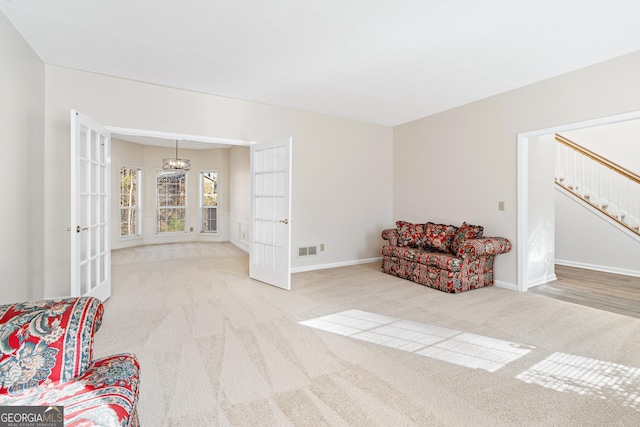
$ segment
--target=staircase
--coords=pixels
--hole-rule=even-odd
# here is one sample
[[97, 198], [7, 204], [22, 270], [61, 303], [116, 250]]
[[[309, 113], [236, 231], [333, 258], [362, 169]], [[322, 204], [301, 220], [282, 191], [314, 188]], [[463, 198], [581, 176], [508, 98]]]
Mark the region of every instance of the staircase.
[[611, 220], [621, 225], [636, 235], [640, 237], [640, 176], [589, 150], [560, 135], [556, 134], [556, 156], [555, 183], [564, 190], [576, 196]]

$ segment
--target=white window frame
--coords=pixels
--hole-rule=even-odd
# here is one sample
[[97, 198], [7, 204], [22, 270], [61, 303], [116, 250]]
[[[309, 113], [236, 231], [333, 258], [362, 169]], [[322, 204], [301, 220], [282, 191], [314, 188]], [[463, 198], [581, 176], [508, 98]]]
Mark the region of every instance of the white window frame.
[[[123, 168], [136, 171], [136, 206], [133, 208], [122, 206], [122, 196], [121, 192], [122, 188], [120, 184], [119, 196], [120, 198], [119, 202], [120, 226], [120, 240], [128, 240], [142, 237], [142, 218], [141, 214], [142, 210], [142, 191], [143, 185], [142, 168], [137, 166], [121, 165], [119, 175], [121, 184], [121, 176]], [[129, 235], [122, 235], [122, 209], [129, 209], [134, 211], [136, 227], [136, 233]]]
[[[204, 170], [200, 171], [199, 176], [199, 231], [201, 234], [212, 235], [219, 235], [219, 210], [220, 202], [219, 183], [220, 175], [218, 169], [211, 169], [209, 170]], [[215, 207], [216, 215], [215, 213], [216, 231], [208, 231], [204, 230], [205, 209], [213, 209], [213, 207], [208, 207], [204, 206], [204, 173], [215, 173], [218, 186], [216, 193], [216, 199], [217, 203]]]
[[[155, 195], [155, 227], [155, 236], [158, 237], [182, 235], [188, 234], [189, 227], [188, 220], [188, 175], [187, 171], [167, 171], [159, 169], [156, 169], [154, 189]], [[184, 206], [172, 206], [168, 207], [159, 205], [158, 180], [161, 173], [183, 173], [185, 178], [184, 202]], [[158, 230], [158, 225], [159, 217], [158, 213], [160, 208], [167, 209], [184, 209], [184, 231], [179, 231], [163, 232]]]

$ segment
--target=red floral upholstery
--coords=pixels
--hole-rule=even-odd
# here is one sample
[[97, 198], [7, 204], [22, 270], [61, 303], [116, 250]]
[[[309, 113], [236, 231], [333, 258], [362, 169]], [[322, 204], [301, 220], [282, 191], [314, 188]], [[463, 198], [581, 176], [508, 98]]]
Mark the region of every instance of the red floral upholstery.
[[466, 257], [464, 256], [473, 257], [494, 256], [503, 253], [509, 252], [511, 249], [511, 244], [507, 239], [499, 237], [486, 237], [488, 238], [466, 240], [459, 247], [456, 255], [460, 257]]
[[103, 307], [99, 300], [84, 298], [55, 301], [30, 302], [1, 306], [0, 311], [0, 323], [2, 327], [0, 334], [0, 393], [17, 394], [24, 390], [36, 387], [46, 381], [69, 380], [86, 371], [91, 361], [93, 336], [100, 325], [103, 313]]
[[429, 222], [426, 224], [425, 243], [422, 247], [433, 249], [442, 252], [447, 253], [451, 252], [452, 248], [453, 240], [458, 228], [452, 225], [436, 224]]
[[385, 245], [382, 251], [383, 256], [395, 257], [418, 263], [452, 271], [460, 271], [462, 264], [462, 259], [449, 254], [428, 251], [417, 248], [406, 248], [402, 247]]
[[457, 253], [460, 246], [465, 240], [474, 239], [479, 239], [483, 237], [484, 228], [481, 226], [470, 225], [464, 222], [461, 227], [457, 231], [453, 239], [452, 248], [452, 253]]
[[[401, 247], [398, 243], [398, 229], [387, 229], [382, 232], [382, 237], [389, 242], [382, 249], [382, 271], [427, 286], [446, 292], [456, 293], [495, 284], [493, 268], [496, 255], [511, 251], [511, 243], [507, 239], [500, 237], [476, 238], [482, 235], [483, 229], [479, 226], [471, 226], [466, 224], [451, 233], [450, 226], [434, 224], [426, 235], [436, 236], [438, 243], [420, 248]], [[447, 246], [451, 249], [447, 252], [441, 252], [434, 247], [442, 248]]]
[[398, 245], [402, 247], [419, 247], [423, 245], [424, 240], [425, 236], [426, 228], [423, 224], [414, 224], [404, 221], [397, 221], [396, 223], [398, 234]]
[[383, 239], [388, 241], [389, 246], [399, 246], [398, 240], [399, 238], [399, 234], [396, 229], [386, 229], [382, 231], [382, 237]]
[[99, 329], [104, 309], [100, 301], [94, 298], [70, 298], [61, 300], [49, 300], [0, 306], [0, 405], [64, 405], [65, 426], [97, 425], [138, 426], [136, 406], [138, 398], [139, 366], [134, 356], [129, 353], [92, 361], [94, 333]]

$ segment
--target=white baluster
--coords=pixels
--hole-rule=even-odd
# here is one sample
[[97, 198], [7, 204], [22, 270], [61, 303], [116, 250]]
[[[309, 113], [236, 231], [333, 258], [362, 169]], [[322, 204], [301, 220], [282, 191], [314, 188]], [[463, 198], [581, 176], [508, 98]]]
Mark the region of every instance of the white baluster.
[[618, 220], [621, 220], [622, 219], [621, 214], [621, 175], [617, 174], [618, 178], [618, 186], [617, 197], [618, 203], [617, 201], [618, 210], [617, 214]]
[[577, 172], [576, 153], [574, 152], [572, 153], [573, 161], [573, 172], [572, 170], [573, 191], [576, 192], [577, 188], [576, 179], [577, 181]]

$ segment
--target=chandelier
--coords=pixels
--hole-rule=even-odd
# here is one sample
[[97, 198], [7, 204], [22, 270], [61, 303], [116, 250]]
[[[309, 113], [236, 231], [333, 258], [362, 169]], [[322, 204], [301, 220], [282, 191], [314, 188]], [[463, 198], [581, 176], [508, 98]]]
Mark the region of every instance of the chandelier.
[[176, 140], [176, 153], [175, 158], [165, 158], [162, 160], [163, 166], [163, 170], [177, 170], [190, 171], [191, 166], [190, 160], [186, 159], [182, 159], [178, 157], [178, 140]]

